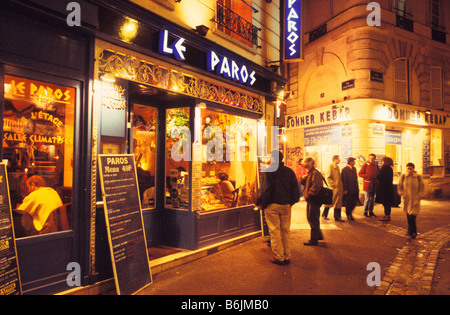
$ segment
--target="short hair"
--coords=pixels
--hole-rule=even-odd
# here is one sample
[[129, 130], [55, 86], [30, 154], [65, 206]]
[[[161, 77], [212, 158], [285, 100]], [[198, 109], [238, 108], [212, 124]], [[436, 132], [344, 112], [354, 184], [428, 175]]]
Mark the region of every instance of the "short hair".
[[393, 166], [394, 164], [392, 158], [386, 156], [385, 155], [382, 159], [383, 164], [385, 164], [389, 166]]
[[41, 176], [37, 175], [33, 175], [26, 181], [27, 185], [29, 185], [33, 184], [37, 187], [45, 187], [46, 185], [45, 181]]
[[415, 169], [415, 165], [413, 163], [409, 162], [406, 166], [407, 167], [413, 167], [411, 168]]
[[333, 155], [332, 161], [333, 159], [333, 161], [338, 159], [339, 157], [339, 155]]
[[305, 163], [313, 162], [312, 163], [312, 165], [315, 165], [315, 161], [312, 157], [308, 157], [305, 159]]
[[369, 157], [372, 156], [375, 158], [376, 158], [376, 155], [373, 153], [369, 154]]
[[347, 160], [348, 165], [349, 164], [354, 161], [357, 160], [353, 157], [348, 157]]

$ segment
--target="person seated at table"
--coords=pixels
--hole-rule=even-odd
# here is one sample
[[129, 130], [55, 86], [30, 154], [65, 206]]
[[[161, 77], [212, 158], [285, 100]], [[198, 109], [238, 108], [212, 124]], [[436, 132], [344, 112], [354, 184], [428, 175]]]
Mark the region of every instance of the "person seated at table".
[[63, 204], [59, 195], [55, 190], [49, 187], [46, 187], [45, 181], [40, 175], [33, 175], [27, 180], [26, 184], [29, 194], [24, 199], [22, 204], [18, 206], [17, 210], [22, 210], [28, 212], [32, 216], [34, 225], [37, 231], [41, 231], [45, 223], [52, 211], [63, 205]]
[[218, 175], [219, 180], [220, 178], [219, 186], [221, 190], [223, 197], [223, 198], [226, 203], [227, 207], [231, 207], [232, 206], [233, 198], [233, 193], [234, 189], [233, 184], [228, 180], [228, 176], [229, 175], [224, 172], [219, 172]]

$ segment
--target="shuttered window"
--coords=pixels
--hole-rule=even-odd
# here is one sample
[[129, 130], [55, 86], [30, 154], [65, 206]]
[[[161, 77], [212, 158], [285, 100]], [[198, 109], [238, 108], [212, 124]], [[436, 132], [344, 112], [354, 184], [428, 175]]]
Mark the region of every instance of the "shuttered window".
[[396, 102], [409, 103], [409, 77], [408, 64], [408, 60], [404, 58], [395, 61], [395, 66], [394, 89], [394, 98]]
[[431, 85], [431, 104], [432, 108], [441, 109], [442, 109], [442, 68], [440, 67], [431, 67], [431, 73], [430, 78], [431, 82], [430, 87]]

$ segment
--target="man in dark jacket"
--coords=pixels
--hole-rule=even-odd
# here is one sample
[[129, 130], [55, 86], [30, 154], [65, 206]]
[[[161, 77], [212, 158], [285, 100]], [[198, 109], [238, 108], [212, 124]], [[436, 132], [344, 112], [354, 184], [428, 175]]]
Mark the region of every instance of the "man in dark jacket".
[[341, 175], [343, 186], [343, 204], [346, 209], [346, 213], [348, 220], [354, 220], [353, 215], [352, 217], [352, 212], [356, 205], [359, 198], [359, 192], [358, 177], [355, 166], [355, 158], [349, 157], [347, 160], [347, 166], [343, 168]]
[[278, 265], [290, 264], [290, 241], [291, 207], [299, 201], [300, 195], [297, 178], [293, 170], [285, 166], [283, 162], [283, 155], [281, 152], [274, 150], [271, 155], [271, 165], [278, 164], [278, 168], [273, 167], [274, 171], [263, 173], [264, 178], [260, 196], [255, 204], [265, 211], [265, 216], [271, 239], [271, 247], [275, 257], [271, 262]]

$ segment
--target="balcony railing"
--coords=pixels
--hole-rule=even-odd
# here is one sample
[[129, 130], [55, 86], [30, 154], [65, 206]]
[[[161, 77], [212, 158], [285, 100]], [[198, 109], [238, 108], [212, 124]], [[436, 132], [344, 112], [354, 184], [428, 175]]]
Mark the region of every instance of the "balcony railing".
[[413, 21], [403, 16], [397, 14], [396, 17], [396, 22], [397, 26], [408, 31], [413, 32], [414, 32], [413, 23]]
[[262, 30], [251, 23], [227, 7], [217, 2], [216, 19], [216, 23], [220, 26], [236, 34], [259, 48], [258, 43], [258, 32]]

